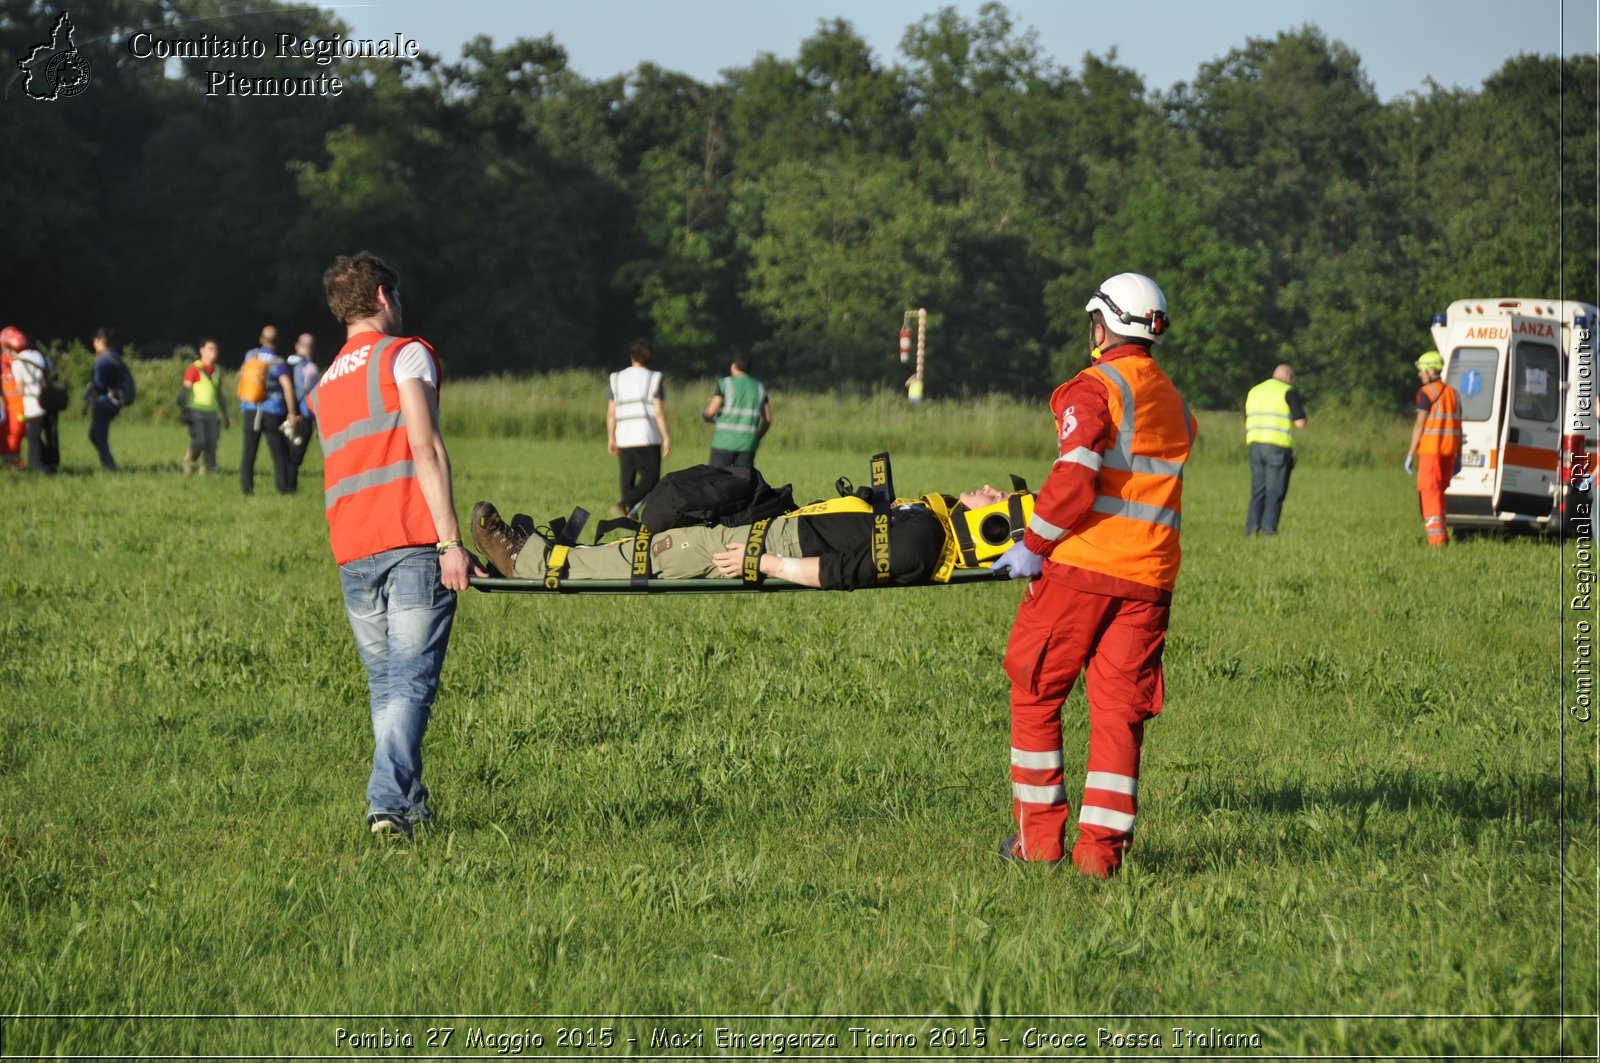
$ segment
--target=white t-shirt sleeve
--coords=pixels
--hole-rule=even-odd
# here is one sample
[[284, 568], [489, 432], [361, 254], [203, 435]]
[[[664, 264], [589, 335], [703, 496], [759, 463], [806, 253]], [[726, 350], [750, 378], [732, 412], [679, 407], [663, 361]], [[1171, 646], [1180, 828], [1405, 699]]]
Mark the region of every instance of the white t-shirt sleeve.
[[397, 382], [408, 379], [418, 379], [437, 389], [439, 382], [433, 360], [427, 349], [422, 343], [413, 341], [402, 348], [396, 356], [394, 364], [394, 377]]

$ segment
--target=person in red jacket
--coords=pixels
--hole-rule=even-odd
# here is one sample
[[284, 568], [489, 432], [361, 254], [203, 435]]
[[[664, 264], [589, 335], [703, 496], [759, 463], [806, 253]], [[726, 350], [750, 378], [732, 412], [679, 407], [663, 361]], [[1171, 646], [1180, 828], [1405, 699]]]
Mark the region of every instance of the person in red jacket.
[[1125, 272], [1106, 280], [1088, 302], [1095, 362], [1056, 390], [1049, 402], [1058, 428], [1059, 455], [1035, 500], [1035, 510], [1022, 540], [997, 559], [992, 568], [1034, 580], [1020, 604], [1003, 665], [1011, 683], [1011, 776], [1016, 833], [1001, 845], [1006, 859], [1054, 863], [1063, 859], [1070, 807], [1065, 784], [1061, 708], [1080, 673], [1085, 674], [1090, 730], [1087, 770], [1072, 861], [1085, 874], [1104, 878], [1116, 873], [1133, 838], [1143, 725], [1163, 707], [1162, 653], [1180, 556], [1182, 476], [1197, 426], [1177, 390], [1151, 356], [1151, 348], [1170, 328], [1165, 296], [1149, 277]]
[[430, 818], [421, 749], [451, 632], [457, 592], [467, 587], [469, 574], [487, 574], [464, 547], [454, 507], [451, 467], [438, 422], [439, 359], [421, 338], [403, 336], [398, 274], [376, 257], [365, 252], [338, 259], [323, 277], [329, 308], [347, 330], [347, 340], [308, 398], [324, 453], [325, 507], [348, 618], [368, 677], [375, 758], [367, 789], [367, 824], [374, 836], [411, 838], [413, 826]]

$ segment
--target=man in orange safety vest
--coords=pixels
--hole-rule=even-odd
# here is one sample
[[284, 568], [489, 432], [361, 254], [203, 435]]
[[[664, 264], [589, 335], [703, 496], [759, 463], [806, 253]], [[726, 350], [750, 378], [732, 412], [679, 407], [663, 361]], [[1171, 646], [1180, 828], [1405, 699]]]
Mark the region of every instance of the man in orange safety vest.
[[1438, 351], [1428, 351], [1418, 358], [1415, 365], [1421, 385], [1415, 396], [1416, 416], [1404, 466], [1407, 473], [1411, 473], [1415, 462], [1420, 505], [1429, 547], [1444, 547], [1449, 539], [1445, 519], [1445, 491], [1459, 468], [1462, 450], [1462, 422], [1461, 403], [1458, 393], [1442, 380], [1443, 360]]

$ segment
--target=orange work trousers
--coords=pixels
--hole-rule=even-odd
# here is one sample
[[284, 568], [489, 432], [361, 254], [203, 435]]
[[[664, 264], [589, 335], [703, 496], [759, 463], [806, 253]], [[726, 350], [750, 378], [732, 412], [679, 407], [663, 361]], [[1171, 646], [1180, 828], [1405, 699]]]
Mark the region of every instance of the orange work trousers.
[[1455, 472], [1457, 454], [1419, 453], [1417, 457], [1417, 485], [1423, 522], [1428, 544], [1435, 547], [1446, 545], [1449, 540], [1445, 517], [1445, 492]]
[[1079, 674], [1085, 672], [1090, 732], [1086, 774], [1073, 859], [1080, 871], [1103, 878], [1115, 872], [1131, 843], [1137, 807], [1137, 783], [1144, 722], [1160, 712], [1164, 694], [1161, 659], [1171, 606], [1092, 593], [1073, 588], [1046, 575], [1030, 584], [1013, 626], [1004, 665], [1011, 682], [1011, 769], [1014, 815], [1018, 828], [1015, 855], [1027, 860], [1054, 861], [1064, 857], [1064, 834], [1070, 811], [1064, 780], [1061, 710]]

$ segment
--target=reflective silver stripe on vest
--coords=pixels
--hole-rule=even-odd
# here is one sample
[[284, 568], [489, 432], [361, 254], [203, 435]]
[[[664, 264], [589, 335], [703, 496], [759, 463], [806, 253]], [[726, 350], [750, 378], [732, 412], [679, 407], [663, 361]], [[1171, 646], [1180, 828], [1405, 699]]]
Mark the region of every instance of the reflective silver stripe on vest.
[[353, 422], [341, 431], [322, 437], [323, 452], [335, 451], [350, 441], [391, 431], [402, 425], [402, 414], [397, 410], [392, 413], [385, 412]]
[[[1098, 369], [1109, 377], [1118, 386], [1122, 399], [1122, 413], [1115, 446], [1104, 454], [1106, 467], [1132, 472], [1167, 476], [1182, 480], [1183, 463], [1134, 455], [1131, 442], [1136, 430], [1133, 393], [1130, 386], [1113, 365], [1099, 365]], [[1113, 495], [1099, 494], [1092, 507], [1093, 511], [1107, 515], [1123, 517], [1160, 525], [1180, 530], [1181, 518], [1178, 512], [1164, 507], [1122, 499]], [[1184, 399], [1179, 395], [1185, 430], [1192, 444], [1194, 434], [1193, 418]]]
[[1102, 465], [1102, 456], [1088, 447], [1079, 447], [1057, 458], [1056, 463], [1074, 463], [1098, 471]]
[[1092, 507], [1093, 511], [1107, 515], [1123, 517], [1161, 525], [1179, 530], [1181, 525], [1181, 517], [1179, 513], [1166, 508], [1105, 495], [1098, 495]]
[[336, 501], [355, 494], [365, 489], [415, 476], [415, 463], [408, 459], [389, 465], [347, 476], [325, 490], [325, 509], [331, 509]]
[[[1131, 448], [1131, 441], [1135, 432], [1134, 398], [1131, 387], [1112, 365], [1099, 365], [1099, 369], [1113, 380], [1122, 395], [1122, 415], [1115, 446], [1104, 454], [1103, 466], [1117, 470], [1182, 478], [1183, 463], [1134, 455]], [[1192, 439], [1193, 432], [1187, 407], [1184, 403], [1184, 424]]]
[[[644, 390], [641, 396], [625, 398], [619, 395], [619, 380], [627, 370], [612, 373], [611, 380], [614, 402], [616, 403], [618, 420], [636, 420], [654, 416], [649, 404], [654, 397], [655, 387], [660, 375], [655, 371], [649, 371], [644, 380]], [[629, 407], [631, 411], [636, 407], [636, 412], [623, 412], [625, 406]]]

